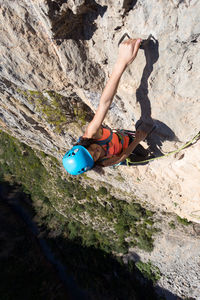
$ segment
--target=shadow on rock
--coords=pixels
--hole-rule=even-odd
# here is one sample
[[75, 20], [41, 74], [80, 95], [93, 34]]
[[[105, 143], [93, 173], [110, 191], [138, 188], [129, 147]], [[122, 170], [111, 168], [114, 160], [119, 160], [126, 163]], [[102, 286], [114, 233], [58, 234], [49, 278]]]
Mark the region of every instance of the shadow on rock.
[[[145, 43], [143, 47], [144, 52], [146, 60], [146, 64], [143, 72], [140, 85], [136, 92], [136, 98], [140, 105], [141, 109], [141, 116], [140, 120], [136, 124], [136, 129], [139, 123], [143, 125], [139, 128], [152, 133], [147, 136], [147, 142], [149, 146], [151, 151], [157, 156], [161, 156], [163, 155], [160, 149], [159, 149], [162, 145], [165, 140], [176, 141], [178, 140], [174, 133], [167, 125], [162, 122], [158, 120], [153, 120], [151, 116], [151, 104], [148, 95], [148, 80], [153, 70], [153, 65], [158, 61], [159, 57], [159, 43], [152, 35]], [[154, 125], [154, 130], [151, 132], [151, 131]]]
[[99, 16], [103, 17], [104, 14], [107, 9], [107, 6], [102, 6], [98, 4], [94, 0], [82, 1], [84, 3], [76, 4], [78, 5], [71, 6], [63, 0], [57, 2], [49, 0], [47, 2], [49, 9], [48, 14], [51, 21], [52, 29], [54, 36], [55, 41], [56, 40], [57, 44], [61, 44], [63, 39], [83, 40], [87, 40], [91, 39], [93, 35], [97, 28], [96, 24], [94, 22], [97, 18]]
[[[183, 300], [183, 298], [176, 295], [172, 293], [168, 290], [164, 289], [159, 286], [157, 286], [156, 289], [157, 293], [160, 295], [160, 299], [158, 300]], [[191, 300], [195, 300], [194, 298], [190, 297], [185, 299]]]
[[131, 10], [134, 8], [137, 3], [137, 0], [124, 0], [123, 3], [123, 9], [125, 10], [125, 14], [126, 14]]

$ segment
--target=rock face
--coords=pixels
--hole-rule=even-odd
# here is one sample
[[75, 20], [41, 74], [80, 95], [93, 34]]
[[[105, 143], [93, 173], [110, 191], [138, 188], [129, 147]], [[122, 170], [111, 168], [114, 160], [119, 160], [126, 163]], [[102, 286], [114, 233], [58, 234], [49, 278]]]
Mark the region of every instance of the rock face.
[[[116, 59], [118, 42], [125, 33], [132, 37], [146, 38], [151, 34], [152, 38], [143, 50], [139, 51], [137, 58], [123, 75], [117, 94], [105, 122], [112, 127], [133, 129], [138, 119], [148, 122], [154, 121], [157, 126], [149, 141], [150, 146], [155, 153], [165, 152], [176, 150], [198, 133], [200, 126], [199, 70], [200, 54], [200, 25], [199, 21], [200, 5], [198, 1], [101, 1], [25, 1], [4, 1], [1, 7], [1, 56], [0, 75], [1, 81], [0, 124], [3, 129], [28, 144], [60, 158], [65, 151], [81, 134], [81, 127], [92, 118], [93, 112], [97, 107], [102, 89]], [[161, 209], [171, 211], [196, 222], [200, 222], [200, 200], [199, 142], [177, 155], [155, 161], [148, 165], [128, 168], [120, 167], [119, 171], [126, 181], [120, 188], [135, 193], [142, 201]], [[111, 170], [105, 170], [105, 176], [98, 176], [91, 172], [90, 176], [95, 176], [100, 180], [105, 180], [115, 173]], [[118, 181], [111, 179], [112, 184], [118, 186]], [[53, 98], [49, 91], [57, 92]]]
[[[181, 226], [178, 228], [169, 228], [167, 221], [162, 218], [160, 221], [162, 228], [162, 234], [157, 236], [154, 249], [151, 253], [147, 253], [139, 249], [133, 249], [132, 253], [130, 252], [127, 256], [135, 261], [139, 258], [146, 262], [150, 261], [159, 268], [160, 271], [163, 275], [156, 286], [158, 294], [160, 289], [164, 288], [164, 296], [168, 299], [185, 299], [186, 296], [193, 297], [198, 300], [200, 292], [199, 275], [199, 263], [200, 255], [199, 257], [200, 239], [195, 235], [191, 225], [187, 226]], [[181, 298], [173, 296], [170, 292], [181, 297]]]
[[[1, 44], [0, 69], [0, 128], [29, 145], [61, 159], [66, 150], [74, 143], [81, 134], [83, 125], [90, 121], [98, 104], [101, 93], [116, 58], [119, 41], [124, 34], [145, 39], [151, 34], [152, 38], [123, 75], [117, 93], [105, 121], [106, 124], [114, 128], [134, 129], [137, 121], [141, 119], [147, 123], [154, 123], [158, 126], [147, 141], [155, 155], [178, 149], [198, 134], [200, 127], [200, 99], [199, 92], [200, 72], [199, 68], [200, 60], [200, 2], [196, 0], [130, 1], [82, 0], [34, 1], [21, 0], [19, 1], [5, 1], [1, 4], [0, 13]], [[158, 210], [171, 212], [200, 224], [200, 143], [198, 141], [181, 152], [155, 160], [149, 164], [130, 167], [122, 166], [117, 169], [106, 168], [101, 175], [92, 171], [88, 175], [98, 180], [108, 182], [117, 188], [136, 195], [140, 201], [148, 207], [153, 207]]]

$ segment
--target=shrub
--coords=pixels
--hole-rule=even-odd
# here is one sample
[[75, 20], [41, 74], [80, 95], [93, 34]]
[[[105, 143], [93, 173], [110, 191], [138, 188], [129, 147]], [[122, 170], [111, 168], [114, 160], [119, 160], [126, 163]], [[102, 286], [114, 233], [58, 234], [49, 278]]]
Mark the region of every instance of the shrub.
[[104, 187], [100, 187], [98, 191], [98, 195], [103, 196], [107, 195], [108, 193], [107, 189]]
[[78, 200], [85, 199], [87, 194], [86, 191], [83, 190], [75, 194], [76, 199]]
[[118, 243], [114, 246], [114, 250], [118, 253], [126, 254], [128, 251], [128, 243], [124, 241], [119, 243]]
[[96, 191], [93, 187], [89, 186], [86, 187], [87, 198], [92, 198], [96, 195]]
[[153, 265], [151, 261], [146, 262], [148, 263], [141, 262], [143, 261], [138, 261], [136, 264], [136, 266], [140, 271], [143, 275], [144, 277], [150, 280], [155, 284], [161, 277], [161, 273], [158, 267]]
[[116, 232], [118, 235], [119, 236], [123, 236], [125, 235], [128, 230], [129, 232], [129, 228], [128, 225], [122, 223], [118, 223], [114, 225], [114, 227], [116, 231]]
[[138, 237], [138, 241], [137, 246], [141, 249], [146, 250], [144, 251], [151, 252], [153, 249], [153, 239], [144, 235], [142, 235]]
[[139, 204], [135, 203], [131, 204], [128, 207], [128, 213], [132, 216], [137, 220], [140, 220], [144, 214], [144, 210]]
[[76, 222], [77, 223], [73, 222], [70, 222], [68, 225], [69, 235], [70, 239], [73, 239], [77, 237], [78, 235], [79, 237], [80, 229], [80, 225]]
[[153, 226], [154, 222], [152, 221], [154, 220], [149, 219], [145, 220], [145, 223], [151, 226]]

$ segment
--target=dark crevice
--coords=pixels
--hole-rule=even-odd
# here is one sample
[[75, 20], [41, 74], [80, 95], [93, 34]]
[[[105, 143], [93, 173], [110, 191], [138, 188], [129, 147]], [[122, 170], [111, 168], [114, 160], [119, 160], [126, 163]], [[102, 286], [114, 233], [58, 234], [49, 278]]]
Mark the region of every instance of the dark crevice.
[[200, 40], [200, 34], [193, 34], [191, 38], [191, 43], [195, 43], [194, 44], [199, 42]]
[[39, 131], [51, 140], [52, 138], [51, 137], [46, 130], [42, 127], [38, 125], [36, 125], [35, 124], [34, 129]]
[[87, 0], [81, 5], [77, 6], [76, 14], [67, 6], [67, 2], [63, 0], [55, 2], [55, 1], [48, 0], [47, 3], [49, 10], [48, 14], [51, 21], [52, 28], [54, 39], [59, 40], [59, 43], [66, 39], [83, 40], [87, 40], [91, 39], [93, 35], [97, 28], [96, 24], [94, 22], [100, 14], [102, 18], [108, 6], [102, 6], [98, 4], [93, 0]]
[[21, 110], [21, 113], [24, 118], [28, 123], [29, 124], [31, 124], [34, 129], [35, 130], [39, 131], [43, 134], [48, 138], [51, 139], [51, 137], [47, 131], [41, 126], [40, 127], [37, 121], [36, 121], [32, 118], [28, 116], [24, 113]]
[[29, 124], [34, 125], [38, 125], [38, 122], [36, 121], [32, 118], [28, 116], [23, 112], [21, 111], [20, 113]]
[[137, 0], [124, 0], [123, 3], [123, 8], [125, 11], [125, 13], [126, 15], [129, 11], [133, 9], [137, 2]]

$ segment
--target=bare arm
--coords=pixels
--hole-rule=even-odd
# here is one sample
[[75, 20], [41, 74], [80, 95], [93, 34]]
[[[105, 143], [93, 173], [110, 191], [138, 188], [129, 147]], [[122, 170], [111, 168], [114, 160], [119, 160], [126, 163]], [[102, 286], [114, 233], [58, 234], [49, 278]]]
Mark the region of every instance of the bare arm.
[[118, 85], [121, 77], [127, 66], [129, 64], [134, 60], [137, 54], [140, 44], [141, 40], [139, 39], [136, 40], [130, 39], [121, 44], [119, 48], [119, 52], [117, 61], [113, 69], [113, 71], [103, 91], [98, 108], [93, 119], [89, 124], [84, 135], [84, 137], [91, 138], [95, 135], [102, 124], [103, 121], [109, 109], [112, 102], [114, 96], [117, 90]]

